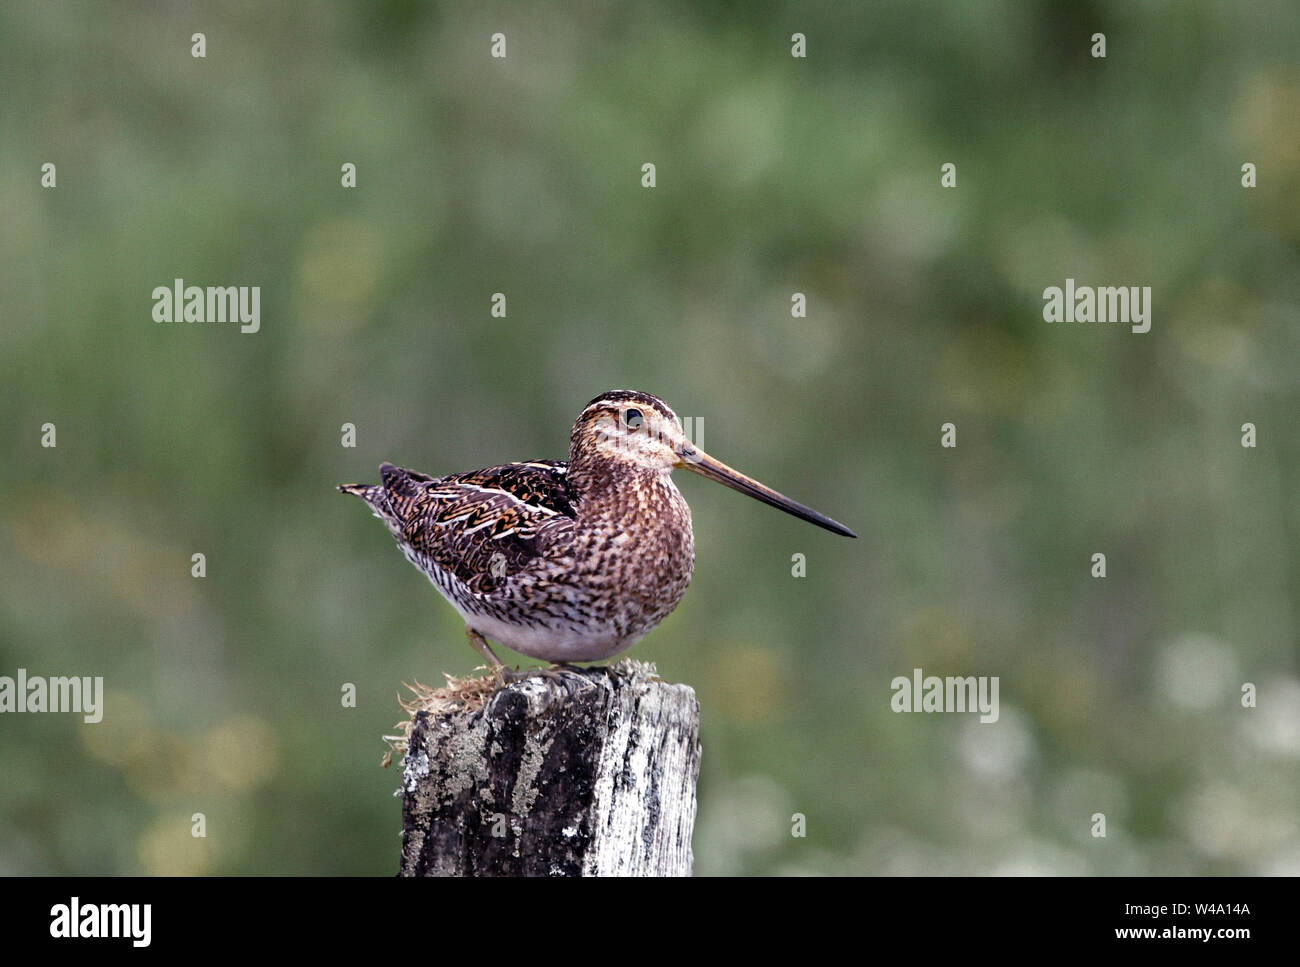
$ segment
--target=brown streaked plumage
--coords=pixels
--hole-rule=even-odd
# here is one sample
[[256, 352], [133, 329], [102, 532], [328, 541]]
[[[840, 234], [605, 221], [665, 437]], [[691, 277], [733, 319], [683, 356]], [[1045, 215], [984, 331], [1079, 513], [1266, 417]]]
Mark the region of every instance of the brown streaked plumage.
[[849, 529], [714, 460], [687, 440], [673, 411], [658, 397], [633, 391], [610, 391], [592, 400], [578, 417], [571, 434], [569, 462], [529, 461], [436, 478], [383, 463], [379, 485], [340, 485], [340, 491], [359, 496], [386, 525], [409, 560], [424, 572], [466, 621], [469, 638], [504, 678], [505, 670], [484, 639], [491, 638], [522, 654], [555, 662], [600, 660], [631, 647], [673, 610], [686, 590], [693, 570], [694, 550], [690, 510], [671, 478], [673, 468], [687, 468], [841, 535], [856, 536]]

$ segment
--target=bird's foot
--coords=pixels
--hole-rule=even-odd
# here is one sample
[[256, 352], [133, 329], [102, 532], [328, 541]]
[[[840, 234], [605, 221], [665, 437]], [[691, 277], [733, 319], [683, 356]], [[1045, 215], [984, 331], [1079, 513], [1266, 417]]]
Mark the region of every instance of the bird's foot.
[[492, 673], [499, 683], [499, 687], [503, 688], [522, 681], [531, 676], [531, 672], [516, 669], [512, 669], [503, 664], [493, 668]]
[[486, 639], [478, 632], [467, 626], [466, 632], [469, 642], [488, 662], [491, 673], [498, 683], [498, 690], [534, 677], [549, 678], [564, 683], [567, 687], [573, 683], [575, 678], [583, 682], [583, 687], [578, 690], [583, 693], [594, 686], [576, 667], [562, 662], [553, 664], [549, 667], [541, 667], [524, 670], [511, 669], [499, 660]]
[[511, 669], [503, 665], [493, 670], [503, 687], [532, 678], [550, 679], [562, 684], [567, 688], [579, 684], [579, 692], [584, 692], [596, 686], [581, 674], [581, 669], [566, 663], [555, 663], [548, 667], [536, 667], [520, 670]]

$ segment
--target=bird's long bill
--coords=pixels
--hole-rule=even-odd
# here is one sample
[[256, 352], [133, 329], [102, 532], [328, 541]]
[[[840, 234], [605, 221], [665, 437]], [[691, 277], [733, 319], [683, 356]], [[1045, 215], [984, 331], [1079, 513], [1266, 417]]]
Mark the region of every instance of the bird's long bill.
[[773, 490], [708, 455], [698, 448], [688, 447], [682, 453], [681, 466], [792, 515], [840, 535], [856, 538], [856, 534], [848, 528], [832, 519]]

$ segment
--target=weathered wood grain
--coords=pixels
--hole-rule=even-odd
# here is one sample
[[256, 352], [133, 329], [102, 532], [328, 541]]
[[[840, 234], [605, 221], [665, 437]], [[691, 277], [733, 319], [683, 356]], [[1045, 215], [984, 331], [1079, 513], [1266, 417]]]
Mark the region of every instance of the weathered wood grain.
[[403, 774], [403, 842], [400, 876], [462, 876], [690, 875], [692, 864], [691, 840], [700, 757], [698, 704], [692, 688], [658, 681], [652, 665], [626, 660], [612, 667], [569, 669], [531, 677], [496, 692], [482, 709], [435, 714], [419, 711], [409, 739]]

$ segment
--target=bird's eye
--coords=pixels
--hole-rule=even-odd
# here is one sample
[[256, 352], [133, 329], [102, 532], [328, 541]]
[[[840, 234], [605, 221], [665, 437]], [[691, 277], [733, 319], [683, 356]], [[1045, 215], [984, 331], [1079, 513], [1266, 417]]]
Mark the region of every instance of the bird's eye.
[[638, 409], [627, 409], [623, 415], [623, 421], [625, 426], [630, 430], [635, 430], [641, 427], [643, 423], [643, 414]]

